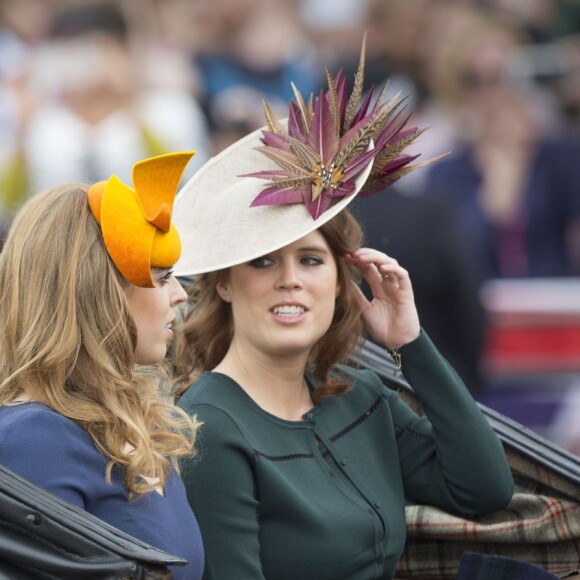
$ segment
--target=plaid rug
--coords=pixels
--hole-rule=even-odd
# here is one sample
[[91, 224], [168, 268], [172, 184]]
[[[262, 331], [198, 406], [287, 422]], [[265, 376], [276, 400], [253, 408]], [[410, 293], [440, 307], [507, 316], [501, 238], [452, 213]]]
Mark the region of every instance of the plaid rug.
[[466, 551], [507, 557], [536, 565], [560, 578], [569, 577], [580, 569], [580, 487], [538, 465], [518, 452], [508, 448], [506, 452], [516, 483], [516, 490], [512, 501], [506, 509], [487, 516], [472, 520], [459, 517], [430, 506], [409, 504], [406, 509], [407, 521], [407, 545], [398, 566], [395, 578], [428, 580], [456, 578], [461, 557]]

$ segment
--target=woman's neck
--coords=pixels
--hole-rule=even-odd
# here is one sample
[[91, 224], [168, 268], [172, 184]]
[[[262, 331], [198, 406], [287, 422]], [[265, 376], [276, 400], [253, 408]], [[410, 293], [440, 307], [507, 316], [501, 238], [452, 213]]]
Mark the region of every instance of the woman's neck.
[[252, 353], [240, 348], [233, 342], [226, 355], [214, 371], [224, 374], [235, 380], [254, 401], [263, 409], [273, 415], [283, 419], [297, 421], [302, 420], [303, 416], [313, 405], [309, 389], [305, 381], [304, 376], [307, 360], [307, 354], [279, 357], [271, 357], [261, 353]]

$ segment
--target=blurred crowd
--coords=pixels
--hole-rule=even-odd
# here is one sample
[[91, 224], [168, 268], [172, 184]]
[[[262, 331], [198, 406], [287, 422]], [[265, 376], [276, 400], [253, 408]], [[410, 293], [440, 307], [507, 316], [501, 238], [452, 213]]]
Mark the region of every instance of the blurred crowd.
[[325, 67], [334, 72], [341, 66], [352, 79], [366, 32], [366, 89], [388, 83], [387, 96], [402, 95], [414, 124], [428, 128], [415, 147], [422, 160], [449, 152], [447, 158], [402, 179], [388, 195], [377, 195], [354, 208], [367, 227], [368, 244], [392, 254], [411, 272], [423, 324], [476, 394], [485, 386], [480, 363], [485, 346], [487, 318], [478, 293], [485, 281], [504, 278], [580, 276], [580, 1], [571, 0], [0, 0], [0, 229], [4, 233], [15, 210], [32, 194], [63, 181], [93, 182], [115, 174], [130, 183], [130, 169], [137, 160], [163, 152], [194, 149], [198, 152], [188, 171], [190, 176], [204, 161], [241, 136], [263, 125], [262, 99], [266, 99], [276, 115], [284, 117], [295, 85], [302, 94], [316, 93], [326, 86]]

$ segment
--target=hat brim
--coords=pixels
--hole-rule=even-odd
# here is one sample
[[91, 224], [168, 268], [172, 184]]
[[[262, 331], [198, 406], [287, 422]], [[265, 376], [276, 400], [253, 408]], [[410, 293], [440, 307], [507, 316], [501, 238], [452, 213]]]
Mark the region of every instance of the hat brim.
[[185, 277], [229, 268], [275, 251], [309, 234], [334, 217], [354, 199], [366, 181], [371, 170], [373, 161], [356, 178], [354, 191], [347, 197], [340, 198], [314, 221], [304, 204], [257, 206], [251, 208], [251, 203], [266, 186], [266, 180], [254, 177], [240, 177], [245, 174], [279, 168], [276, 164], [256, 149], [261, 144], [262, 128], [236, 142], [208, 161], [178, 192], [174, 204], [173, 221], [182, 238], [182, 254], [174, 269], [176, 276]]

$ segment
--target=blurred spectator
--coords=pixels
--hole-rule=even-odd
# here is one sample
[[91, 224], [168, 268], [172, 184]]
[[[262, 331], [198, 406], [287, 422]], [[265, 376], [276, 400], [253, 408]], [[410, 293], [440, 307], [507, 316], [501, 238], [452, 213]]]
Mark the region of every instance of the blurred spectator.
[[196, 46], [194, 50], [194, 57], [202, 88], [202, 104], [211, 124], [215, 151], [219, 151], [241, 136], [264, 125], [262, 98], [266, 100], [277, 116], [287, 116], [288, 101], [293, 95], [291, 79], [304, 96], [323, 88], [315, 51], [301, 30], [293, 4], [284, 0], [198, 0], [194, 17]]
[[[365, 87], [388, 85], [385, 98], [390, 98], [398, 93], [405, 98], [406, 113], [412, 113], [413, 124], [429, 128], [409, 149], [410, 153], [422, 154], [423, 159], [437, 156], [450, 150], [454, 142], [456, 127], [451, 107], [444, 100], [433, 94], [432, 79], [432, 63], [443, 41], [441, 31], [461, 27], [464, 20], [479, 10], [472, 5], [461, 0], [439, 0], [435, 3], [430, 0], [370, 0], [367, 27], [367, 64], [365, 74]], [[399, 188], [412, 195], [416, 194], [421, 190], [427, 172], [417, 170], [402, 178], [398, 183]], [[358, 54], [353, 57], [349, 77], [358, 64]]]
[[[576, 33], [561, 36], [550, 43], [530, 47], [520, 55], [520, 61], [529, 76], [534, 76], [558, 98], [565, 118], [567, 127], [577, 135], [580, 135], [580, 27]], [[578, 9], [580, 13], [580, 3]]]
[[370, 20], [369, 7], [371, 0], [296, 0], [298, 18], [315, 49], [319, 58], [330, 70], [334, 70], [338, 62], [342, 64], [351, 57], [359, 54], [361, 42]]
[[509, 21], [527, 31], [530, 42], [519, 47], [514, 57], [510, 72], [512, 77], [519, 82], [534, 82], [545, 88], [558, 99], [568, 127], [580, 134], [580, 3], [576, 0], [485, 0], [485, 4], [499, 17]]
[[390, 85], [394, 84], [400, 86], [414, 108], [424, 94], [424, 86], [422, 85], [421, 54], [424, 41], [424, 30], [430, 4], [429, 0], [394, 0], [387, 2], [373, 0], [370, 2], [367, 26], [367, 53], [366, 82], [369, 87], [371, 83], [376, 85], [384, 83], [388, 80]]
[[13, 143], [18, 140], [21, 127], [31, 111], [33, 103], [26, 86], [26, 78], [29, 55], [33, 46], [47, 34], [52, 7], [52, 0], [29, 0], [17, 2], [13, 0], [0, 0], [0, 247], [13, 212], [23, 200], [24, 187], [18, 182], [22, 174], [21, 168], [22, 160], [18, 155], [14, 155]]
[[576, 0], [483, 0], [482, 4], [488, 8], [497, 17], [511, 22], [526, 30], [533, 44], [550, 42], [561, 36], [578, 32], [580, 28], [580, 6]]
[[570, 241], [577, 234], [580, 221], [580, 140], [561, 133], [556, 108], [537, 87], [514, 85], [509, 74], [510, 59], [519, 44], [519, 37], [509, 28], [490, 21], [477, 21], [446, 39], [447, 45], [439, 64], [439, 94], [451, 102], [458, 116], [461, 140], [455, 149], [453, 157], [437, 163], [428, 171], [427, 192], [449, 202], [458, 215], [462, 236], [473, 260], [481, 266], [483, 278], [535, 276], [560, 276], [577, 274], [573, 268], [573, 251]]
[[208, 136], [202, 111], [185, 87], [166, 85], [149, 86], [143, 83], [141, 62], [131, 46], [134, 31], [117, 4], [110, 2], [72, 4], [56, 12], [49, 37], [34, 48], [27, 80], [27, 88], [36, 104], [23, 120], [20, 133], [14, 141], [9, 162], [4, 168], [4, 175], [12, 175], [12, 184], [25, 189], [17, 193], [7, 193], [21, 199], [34, 192], [64, 181], [94, 182], [114, 173], [123, 180], [131, 182], [131, 166], [140, 159], [170, 151], [196, 149], [198, 154], [189, 168], [189, 176], [208, 156]]
[[161, 87], [185, 90], [198, 100], [201, 90], [199, 80], [191, 66], [191, 55], [196, 44], [194, 35], [196, 3], [189, 0], [141, 0], [137, 2], [124, 2], [122, 5], [127, 18], [133, 25], [134, 33], [130, 39], [134, 53], [139, 55], [143, 83], [149, 87]]

